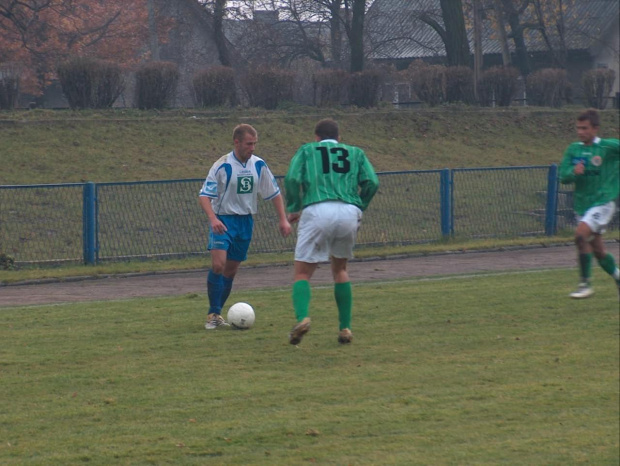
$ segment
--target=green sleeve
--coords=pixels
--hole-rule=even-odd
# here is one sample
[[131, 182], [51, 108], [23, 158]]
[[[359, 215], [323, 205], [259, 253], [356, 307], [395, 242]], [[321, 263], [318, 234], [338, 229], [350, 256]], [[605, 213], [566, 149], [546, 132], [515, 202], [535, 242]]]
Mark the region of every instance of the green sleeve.
[[294, 156], [291, 161], [286, 175], [284, 181], [286, 204], [286, 210], [291, 213], [302, 211], [302, 194], [301, 189], [303, 181], [303, 150], [301, 147]]
[[572, 145], [570, 145], [565, 152], [559, 168], [559, 178], [561, 183], [567, 184], [575, 182], [575, 176], [574, 171], [573, 160]]
[[365, 211], [378, 189], [379, 185], [379, 180], [368, 158], [363, 154], [361, 161], [359, 180], [360, 190], [360, 196], [362, 203], [361, 210]]

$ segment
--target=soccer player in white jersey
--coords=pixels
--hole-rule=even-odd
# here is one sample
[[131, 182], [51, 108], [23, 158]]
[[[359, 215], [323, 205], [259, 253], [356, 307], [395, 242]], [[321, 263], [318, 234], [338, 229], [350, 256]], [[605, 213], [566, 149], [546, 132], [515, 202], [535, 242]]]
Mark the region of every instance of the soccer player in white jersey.
[[315, 129], [315, 142], [301, 146], [291, 161], [285, 180], [287, 208], [289, 222], [299, 221], [298, 236], [295, 252], [294, 279], [292, 297], [297, 323], [290, 332], [289, 342], [296, 346], [310, 329], [309, 307], [311, 291], [309, 282], [319, 262], [330, 260], [334, 286], [334, 294], [338, 310], [339, 324], [338, 342], [342, 344], [350, 343], [353, 337], [351, 330], [352, 304], [352, 290], [347, 268], [347, 260], [353, 257], [353, 251], [362, 214], [377, 191], [379, 182], [373, 167], [362, 149], [339, 142], [339, 126], [333, 119], [324, 119], [317, 123]]
[[246, 260], [253, 229], [253, 216], [257, 211], [257, 200], [259, 193], [262, 199], [272, 201], [279, 218], [279, 230], [281, 235], [285, 237], [291, 233], [291, 227], [287, 219], [283, 200], [277, 182], [264, 160], [253, 154], [258, 140], [257, 130], [247, 124], [241, 124], [234, 128], [233, 137], [234, 150], [223, 156], [213, 164], [199, 194], [199, 203], [209, 219], [209, 247], [212, 263], [207, 279], [207, 288], [210, 307], [205, 328], [209, 330], [228, 325], [221, 315], [221, 311], [231, 291], [234, 278], [242, 261]]

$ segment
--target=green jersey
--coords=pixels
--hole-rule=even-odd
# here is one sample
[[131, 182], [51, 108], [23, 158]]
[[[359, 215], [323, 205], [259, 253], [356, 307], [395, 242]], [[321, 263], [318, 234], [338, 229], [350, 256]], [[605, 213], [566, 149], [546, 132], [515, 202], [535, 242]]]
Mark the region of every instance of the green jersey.
[[[566, 150], [559, 169], [560, 181], [566, 184], [575, 183], [574, 198], [574, 209], [578, 215], [582, 215], [591, 207], [605, 204], [611, 201], [615, 201], [620, 191], [620, 145], [618, 139], [601, 139], [596, 137], [591, 145], [586, 145], [581, 142], [571, 144]], [[585, 172], [581, 175], [575, 175], [574, 167], [580, 163], [584, 164]]]
[[308, 205], [330, 200], [338, 200], [358, 207], [365, 210], [378, 189], [379, 183], [377, 175], [363, 150], [357, 147], [339, 143], [335, 140], [328, 139], [320, 142], [309, 143], [300, 147], [292, 159], [284, 181], [286, 200], [286, 207], [289, 212], [298, 212]]

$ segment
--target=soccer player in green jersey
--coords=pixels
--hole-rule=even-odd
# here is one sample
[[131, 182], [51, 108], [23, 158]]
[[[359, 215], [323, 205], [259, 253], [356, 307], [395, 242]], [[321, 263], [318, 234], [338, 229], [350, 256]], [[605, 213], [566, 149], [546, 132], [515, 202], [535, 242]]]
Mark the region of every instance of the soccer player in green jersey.
[[317, 123], [315, 129], [315, 142], [301, 146], [292, 159], [284, 181], [286, 194], [286, 208], [289, 222], [299, 222], [297, 243], [295, 250], [294, 279], [292, 298], [297, 323], [290, 332], [289, 338], [290, 344], [297, 345], [310, 329], [309, 306], [311, 295], [310, 280], [319, 262], [330, 261], [339, 320], [338, 342], [342, 344], [350, 343], [353, 337], [351, 330], [352, 304], [352, 291], [346, 264], [352, 257], [362, 213], [368, 206], [379, 186], [377, 175], [363, 150], [357, 147], [339, 143], [339, 126], [333, 119], [324, 119]]
[[580, 141], [572, 144], [567, 148], [560, 166], [560, 181], [565, 184], [574, 183], [574, 209], [577, 215], [578, 223], [575, 236], [575, 241], [578, 251], [580, 278], [580, 283], [577, 290], [569, 295], [574, 299], [586, 298], [594, 294], [590, 283], [592, 255], [594, 255], [603, 269], [615, 279], [620, 293], [620, 271], [612, 254], [606, 252], [602, 236], [613, 217], [616, 210], [615, 202], [618, 197], [620, 189], [620, 148], [618, 139], [602, 139], [597, 136], [600, 124], [599, 114], [595, 109], [588, 109], [578, 116], [576, 126], [577, 134]]

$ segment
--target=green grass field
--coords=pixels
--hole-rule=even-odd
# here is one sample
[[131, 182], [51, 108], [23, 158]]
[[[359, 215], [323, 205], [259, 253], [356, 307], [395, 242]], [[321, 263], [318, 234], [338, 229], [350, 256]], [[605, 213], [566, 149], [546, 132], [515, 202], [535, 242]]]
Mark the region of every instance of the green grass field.
[[287, 333], [293, 323], [289, 289], [233, 293], [230, 301], [249, 301], [257, 311], [257, 324], [249, 331], [219, 330], [207, 333], [203, 328], [206, 300], [204, 295], [4, 309], [0, 314], [1, 361], [0, 464], [283, 464], [541, 464], [556, 465], [575, 464], [618, 465], [619, 455], [619, 324], [617, 292], [610, 278], [595, 270], [596, 295], [582, 302], [566, 298], [575, 280], [575, 270], [546, 271], [446, 277], [355, 285], [354, 344], [342, 347], [336, 343], [337, 326], [332, 287], [314, 288], [312, 306], [313, 328], [298, 348], [287, 344]]

